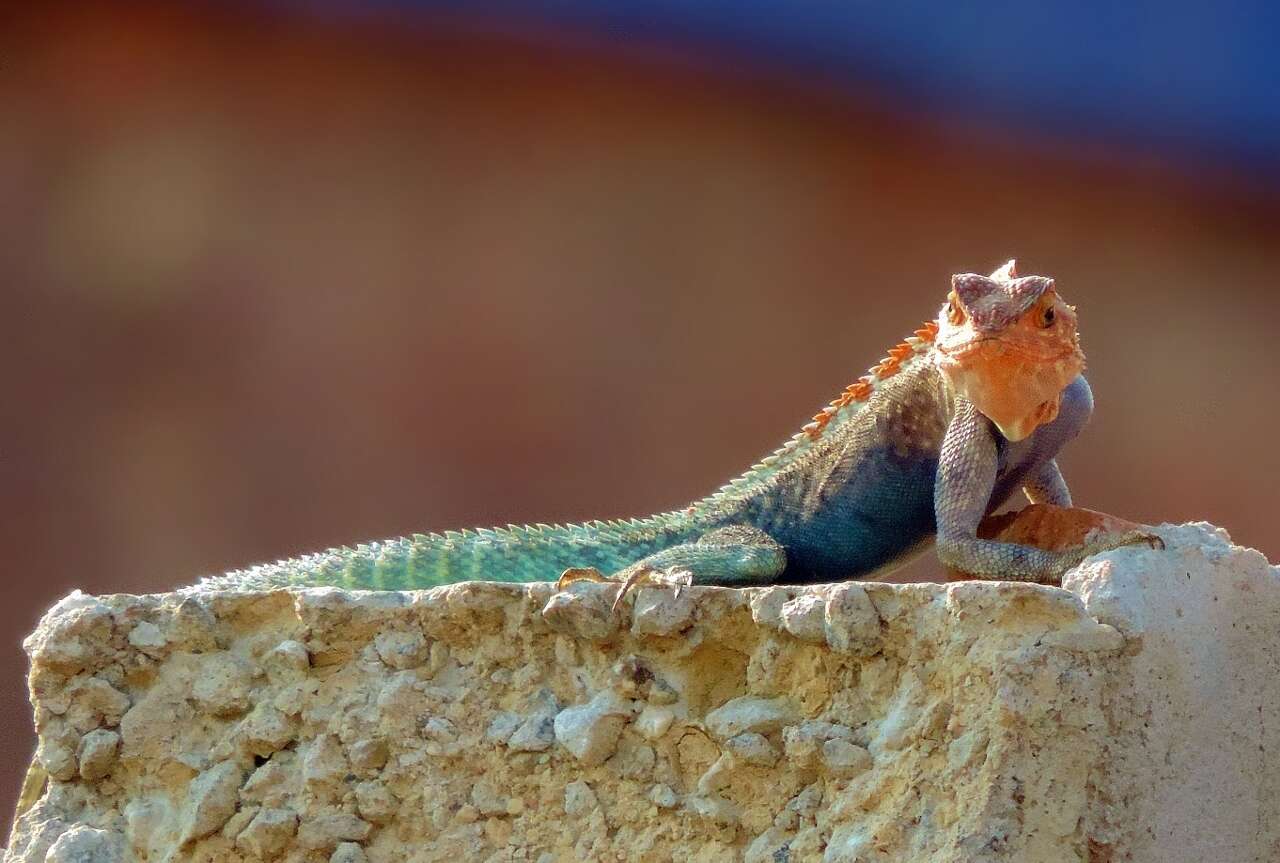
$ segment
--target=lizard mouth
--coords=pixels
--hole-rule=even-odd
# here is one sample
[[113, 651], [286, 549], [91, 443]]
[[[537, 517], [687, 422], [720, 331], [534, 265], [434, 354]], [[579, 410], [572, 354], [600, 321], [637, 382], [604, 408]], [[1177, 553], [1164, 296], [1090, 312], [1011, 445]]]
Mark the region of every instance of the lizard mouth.
[[1006, 339], [995, 336], [985, 336], [950, 345], [940, 343], [937, 347], [938, 351], [951, 361], [961, 361], [984, 355], [993, 359], [1002, 357], [1021, 358], [1037, 362], [1051, 362], [1068, 358], [1077, 353], [1078, 349], [1074, 346], [1045, 345], [1034, 341], [1022, 341], [1012, 344]]

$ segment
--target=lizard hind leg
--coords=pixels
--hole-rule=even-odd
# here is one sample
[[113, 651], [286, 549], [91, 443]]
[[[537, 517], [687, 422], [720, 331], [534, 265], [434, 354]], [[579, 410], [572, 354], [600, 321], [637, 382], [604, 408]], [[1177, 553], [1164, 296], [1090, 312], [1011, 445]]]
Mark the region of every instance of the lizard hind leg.
[[689, 584], [719, 585], [740, 587], [770, 584], [785, 570], [786, 557], [784, 548], [765, 532], [746, 525], [734, 525], [711, 530], [694, 541], [669, 547], [636, 561], [609, 578], [593, 568], [571, 568], [564, 571], [557, 583], [557, 588], [562, 589], [569, 583], [580, 580], [618, 583], [619, 590], [613, 606], [615, 611], [629, 592], [637, 586], [665, 586], [679, 588]]

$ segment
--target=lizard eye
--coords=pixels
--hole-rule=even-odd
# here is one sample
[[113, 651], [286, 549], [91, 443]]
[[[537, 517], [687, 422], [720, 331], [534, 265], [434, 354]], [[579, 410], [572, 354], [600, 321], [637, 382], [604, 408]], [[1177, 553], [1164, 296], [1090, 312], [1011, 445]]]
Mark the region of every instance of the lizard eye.
[[964, 317], [963, 312], [960, 308], [954, 291], [948, 298], [948, 319], [950, 323], [957, 326], [963, 323]]
[[1056, 318], [1054, 307], [1051, 305], [1045, 307], [1039, 314], [1038, 323], [1041, 328], [1047, 328], [1052, 326]]

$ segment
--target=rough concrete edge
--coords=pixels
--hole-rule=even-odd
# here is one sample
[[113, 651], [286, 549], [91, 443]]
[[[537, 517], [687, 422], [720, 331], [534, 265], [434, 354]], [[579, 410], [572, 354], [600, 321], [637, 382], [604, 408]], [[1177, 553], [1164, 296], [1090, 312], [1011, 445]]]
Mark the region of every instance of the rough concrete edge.
[[1107, 725], [1098, 730], [1102, 756], [1090, 801], [1091, 861], [1106, 863], [1132, 860], [1178, 863], [1206, 860], [1267, 861], [1280, 859], [1280, 765], [1280, 730], [1237, 720], [1280, 711], [1280, 570], [1255, 549], [1235, 545], [1225, 529], [1202, 522], [1157, 527], [1169, 550], [1123, 549], [1090, 558], [1064, 578], [1063, 587], [1078, 595], [1090, 616], [1124, 634], [1125, 649], [1106, 658], [1103, 709]]
[[[1080, 635], [1087, 642], [1122, 634], [1125, 648], [1110, 661], [1113, 673], [1109, 680], [1108, 719], [1113, 728], [1124, 726], [1124, 718], [1153, 710], [1152, 689], [1138, 685], [1138, 661], [1150, 647], [1152, 637], [1175, 631], [1179, 625], [1147, 591], [1150, 582], [1183, 568], [1187, 554], [1209, 568], [1225, 563], [1241, 563], [1254, 590], [1263, 587], [1272, 590], [1280, 584], [1280, 567], [1271, 567], [1259, 552], [1232, 545], [1225, 531], [1202, 523], [1179, 526], [1163, 524], [1158, 530], [1181, 556], [1176, 563], [1156, 552], [1126, 549], [1089, 559], [1063, 582], [1068, 592], [1008, 582], [995, 584], [996, 591], [1044, 591], [1043, 599], [1079, 609], [1083, 626]], [[1116, 801], [1142, 810], [1143, 800], [1126, 793], [1134, 786], [1133, 776], [1103, 766], [1092, 805], [1090, 833], [1101, 841], [1093, 859], [1180, 859], [1142, 856], [1151, 850], [1141, 834], [1142, 815], [1129, 808], [1115, 809]], [[442, 586], [426, 591], [388, 593], [317, 588], [284, 591], [307, 604], [344, 603], [373, 597], [394, 606], [442, 601], [490, 606], [496, 595], [543, 603], [556, 593], [550, 584], [517, 585], [494, 582]], [[788, 594], [830, 586], [739, 590], [711, 587], [694, 589], [685, 596], [725, 609], [746, 605], [768, 618], [772, 602], [763, 599], [772, 591]], [[904, 591], [961, 592], [991, 590], [992, 585], [918, 583], [903, 585], [859, 582], [858, 589], [874, 606], [891, 605]], [[75, 590], [45, 613], [37, 630], [58, 618], [127, 594], [92, 597]], [[1149, 747], [1129, 729], [1121, 743], [1128, 751], [1106, 740], [1105, 729], [1103, 742], [1115, 764], [1131, 764], [1149, 754]], [[39, 796], [40, 778], [29, 773], [17, 816]], [[189, 591], [136, 597], [157, 602], [181, 600]], [[641, 609], [637, 606], [655, 627], [670, 625], [653, 617], [670, 609]], [[1124, 693], [1138, 696], [1120, 710]], [[1115, 573], [1120, 571], [1128, 580], [1118, 584]], [[1146, 807], [1159, 812], [1158, 803]], [[24, 644], [30, 654], [35, 647]], [[1204, 609], [1203, 602], [1191, 608]]]

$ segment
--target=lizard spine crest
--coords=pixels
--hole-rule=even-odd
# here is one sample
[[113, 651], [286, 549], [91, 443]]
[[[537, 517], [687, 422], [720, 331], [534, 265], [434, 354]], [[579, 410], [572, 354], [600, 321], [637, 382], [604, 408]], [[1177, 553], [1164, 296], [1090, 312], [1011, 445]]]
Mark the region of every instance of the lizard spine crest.
[[[935, 321], [927, 321], [911, 335], [889, 350], [886, 356], [862, 376], [845, 388], [840, 395], [815, 415], [813, 419], [775, 451], [762, 459], [742, 474], [728, 482], [702, 502], [720, 501], [747, 493], [799, 456], [818, 440], [829, 427], [843, 423], [868, 401], [883, 381], [899, 372], [907, 365], [927, 353], [936, 338], [939, 328]], [[696, 505], [685, 512], [697, 509]]]

